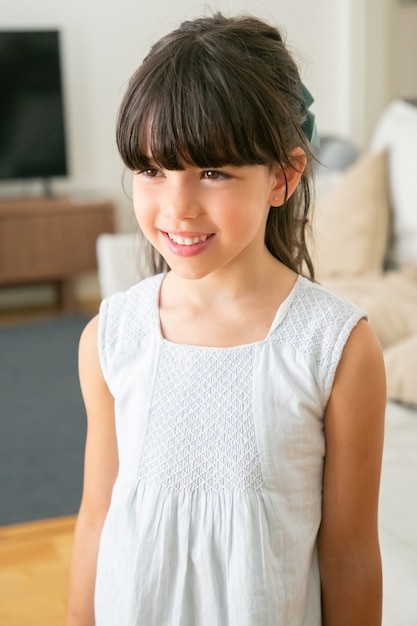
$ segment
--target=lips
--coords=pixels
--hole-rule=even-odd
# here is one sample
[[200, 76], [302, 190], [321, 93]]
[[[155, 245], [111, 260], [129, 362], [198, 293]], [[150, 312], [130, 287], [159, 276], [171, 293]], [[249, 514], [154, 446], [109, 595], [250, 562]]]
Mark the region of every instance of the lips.
[[207, 234], [185, 233], [162, 231], [165, 237], [170, 251], [177, 256], [189, 258], [202, 253], [210, 246], [215, 234]]

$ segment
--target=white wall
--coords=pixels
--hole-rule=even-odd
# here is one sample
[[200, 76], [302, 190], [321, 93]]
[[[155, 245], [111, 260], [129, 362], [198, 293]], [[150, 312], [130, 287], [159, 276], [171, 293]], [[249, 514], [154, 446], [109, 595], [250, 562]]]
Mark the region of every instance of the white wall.
[[397, 0], [343, 0], [344, 10], [344, 27], [340, 24], [341, 34], [345, 41], [341, 54], [344, 61], [344, 68], [340, 68], [339, 76], [341, 81], [339, 85], [340, 109], [343, 113], [340, 120], [342, 134], [352, 138], [361, 147], [366, 147], [379, 115], [392, 97], [390, 83], [392, 71], [392, 11]]
[[[114, 131], [116, 113], [128, 78], [138, 65], [153, 41], [185, 19], [218, 9], [226, 13], [245, 11], [254, 13], [276, 24], [285, 26], [290, 44], [296, 49], [303, 77], [316, 98], [315, 109], [321, 132], [337, 132], [363, 143], [366, 132], [366, 122], [361, 103], [365, 100], [363, 81], [358, 81], [358, 70], [364, 65], [365, 16], [363, 6], [377, 2], [379, 7], [390, 0], [349, 0], [296, 0], [218, 0], [212, 4], [190, 0], [156, 0], [149, 2], [137, 0], [14, 0], [0, 0], [1, 27], [59, 27], [63, 33], [63, 49], [71, 176], [68, 182], [58, 181], [57, 190], [85, 193], [91, 190], [114, 198], [119, 210], [121, 230], [132, 224], [130, 203], [122, 191], [122, 167], [115, 148]], [[0, 192], [9, 194], [9, 186], [1, 185]], [[356, 91], [353, 101], [357, 105], [352, 107], [352, 86]]]
[[396, 70], [392, 75], [391, 89], [396, 96], [408, 98], [417, 98], [417, 3], [412, 4], [397, 4], [393, 13], [393, 63]]

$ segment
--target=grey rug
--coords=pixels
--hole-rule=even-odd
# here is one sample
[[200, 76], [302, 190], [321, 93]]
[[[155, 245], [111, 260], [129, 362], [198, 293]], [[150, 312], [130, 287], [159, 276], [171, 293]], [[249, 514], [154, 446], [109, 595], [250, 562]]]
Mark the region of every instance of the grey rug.
[[79, 506], [82, 486], [84, 446], [86, 430], [85, 413], [78, 381], [77, 358], [79, 337], [89, 318], [80, 315], [58, 317], [17, 326], [0, 326], [0, 525], [77, 513]]

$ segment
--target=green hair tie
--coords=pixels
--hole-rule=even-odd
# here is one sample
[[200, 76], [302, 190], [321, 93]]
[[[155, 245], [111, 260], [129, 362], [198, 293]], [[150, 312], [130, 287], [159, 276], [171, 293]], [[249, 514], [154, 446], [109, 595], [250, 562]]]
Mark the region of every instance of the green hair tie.
[[315, 148], [320, 149], [320, 141], [319, 137], [314, 113], [309, 110], [314, 101], [314, 99], [312, 95], [305, 85], [301, 83], [302, 96], [305, 106], [306, 118], [302, 125], [302, 129], [308, 140]]

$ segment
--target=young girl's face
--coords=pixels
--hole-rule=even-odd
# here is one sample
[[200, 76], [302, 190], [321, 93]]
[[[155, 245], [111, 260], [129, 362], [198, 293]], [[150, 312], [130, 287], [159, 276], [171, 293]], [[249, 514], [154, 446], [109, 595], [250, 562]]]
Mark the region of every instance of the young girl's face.
[[265, 165], [231, 166], [210, 169], [186, 165], [184, 170], [166, 170], [155, 165], [146, 170], [134, 173], [133, 194], [135, 213], [140, 227], [147, 238], [165, 259], [172, 270], [184, 278], [201, 278], [213, 272], [241, 263], [251, 265], [266, 251], [264, 240], [266, 223], [271, 204], [279, 204], [275, 199], [282, 186], [282, 174], [280, 168], [271, 168]]

